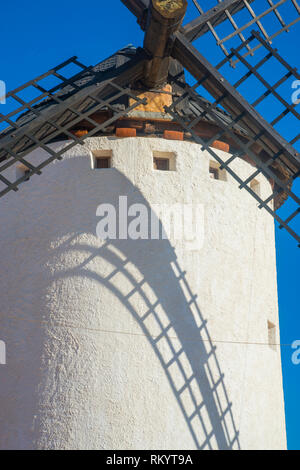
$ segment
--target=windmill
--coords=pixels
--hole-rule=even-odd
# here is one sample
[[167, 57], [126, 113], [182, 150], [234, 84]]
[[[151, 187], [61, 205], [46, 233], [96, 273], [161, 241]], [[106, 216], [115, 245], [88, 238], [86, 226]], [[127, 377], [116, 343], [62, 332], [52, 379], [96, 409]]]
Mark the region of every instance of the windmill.
[[[74, 57], [53, 69], [7, 94], [7, 98], [17, 104], [7, 115], [0, 116], [3, 131], [0, 146], [0, 178], [2, 185], [0, 196], [19, 189], [19, 185], [35, 174], [41, 174], [43, 168], [54, 160], [62, 158], [63, 152], [57, 154], [46, 145], [61, 135], [71, 141], [65, 151], [74, 145], [81, 144], [88, 137], [102, 133], [122, 116], [139, 106], [140, 102], [127, 88], [141, 80], [147, 89], [158, 88], [169, 79], [174, 83], [181, 79], [176, 74], [170, 77], [169, 70], [171, 60], [179, 64], [194, 77], [196, 83], [181, 85], [181, 94], [172, 104], [168, 112], [195, 141], [207, 149], [226, 171], [237, 180], [241, 189], [246, 191], [258, 201], [259, 209], [266, 209], [279, 224], [281, 229], [286, 229], [300, 245], [299, 235], [293, 225], [299, 212], [299, 198], [292, 190], [293, 183], [299, 175], [299, 152], [293, 147], [299, 140], [299, 134], [288, 141], [274, 129], [288, 115], [298, 119], [297, 102], [293, 103], [281, 90], [286, 81], [291, 84], [299, 79], [299, 74], [272, 46], [272, 40], [284, 32], [288, 32], [299, 20], [300, 8], [296, 0], [291, 1], [267, 2], [267, 7], [257, 15], [251, 1], [219, 1], [208, 11], [204, 12], [198, 2], [194, 1], [200, 15], [185, 26], [181, 26], [187, 7], [186, 1], [160, 2], [149, 3], [145, 0], [123, 2], [135, 16], [145, 34], [144, 48], [137, 53], [124, 75], [121, 68], [114, 78], [97, 83], [98, 73], [104, 69], [100, 66], [86, 67]], [[207, 143], [195, 133], [195, 127], [201, 119], [216, 119], [215, 110], [220, 106], [232, 117], [234, 126], [240, 126], [247, 137], [240, 136], [226, 120], [217, 120], [221, 128]], [[214, 67], [205, 56], [205, 51], [199, 51], [193, 46], [193, 42], [211, 34], [226, 57]], [[244, 154], [253, 160], [256, 170], [246, 182], [232, 170], [230, 163]], [[274, 190], [264, 201], [251, 189], [251, 182], [260, 174], [264, 174], [273, 182]], [[213, 140], [230, 140], [238, 150], [228, 161], [221, 161], [210, 146]], [[264, 90], [251, 104], [239, 92], [239, 88], [255, 77]], [[268, 61], [276, 61], [283, 73], [273, 85], [261, 71]], [[5, 178], [5, 170], [21, 161], [29, 171], [14, 182]], [[46, 150], [48, 158], [36, 167], [26, 160], [26, 155], [39, 146]], [[189, 98], [203, 110], [188, 119], [183, 117], [179, 106]], [[275, 101], [281, 105], [281, 111], [278, 116], [267, 117], [257, 112], [256, 107], [262, 107], [266, 98], [269, 103], [265, 106], [269, 109]], [[222, 76], [222, 71], [229, 64], [241, 68], [234, 83]], [[131, 106], [121, 111], [112, 106], [113, 98], [127, 97], [132, 99]], [[89, 132], [79, 138], [71, 131], [84, 119], [90, 124]], [[293, 203], [293, 209], [284, 220], [277, 212], [288, 197]], [[90, 116], [107, 108], [110, 114], [106, 122], [95, 122]], [[78, 73], [66, 80], [62, 71], [71, 63], [79, 69]], [[220, 39], [218, 31], [227, 20], [234, 30]], [[48, 77], [56, 77], [58, 84], [48, 89], [39, 84]], [[208, 91], [212, 97], [210, 103], [206, 102], [204, 109], [201, 97], [201, 89]], [[238, 26], [233, 15], [247, 11], [248, 15]], [[270, 36], [263, 25], [264, 20], [269, 19], [272, 14], [272, 32]], [[227, 51], [226, 44], [238, 37], [241, 44]], [[27, 101], [20, 96], [24, 92], [32, 89], [35, 93], [33, 98]], [[285, 12], [292, 19], [286, 24], [280, 11], [283, 6], [287, 7]], [[259, 50], [264, 52], [253, 62], [252, 57]], [[293, 125], [297, 135], [297, 120]]]
[[[39, 241], [46, 235], [39, 227], [36, 244], [27, 242], [32, 235], [29, 224], [23, 243], [30, 247], [24, 250], [24, 257], [32, 248], [32, 263], [39, 249], [42, 259], [40, 305], [36, 299], [33, 310], [51, 312], [45, 349], [48, 359], [41, 362], [48, 375], [40, 389], [38, 412], [32, 402], [33, 390], [29, 386], [28, 393], [28, 420], [17, 446], [30, 447], [33, 439], [37, 448], [85, 448], [90, 442], [99, 447], [99, 441], [121, 444], [115, 436], [122, 436], [122, 445], [131, 448], [124, 432], [125, 421], [134, 436], [133, 414], [124, 410], [123, 422], [115, 422], [114, 400], [100, 404], [109, 431], [95, 432], [98, 397], [92, 399], [84, 383], [100, 369], [109, 387], [114, 379], [121, 388], [125, 382], [122, 360], [117, 361], [121, 376], [106, 377], [105, 361], [113, 364], [111, 344], [105, 343], [100, 353], [95, 342], [68, 333], [56, 336], [54, 322], [61, 322], [62, 329], [87, 327], [85, 316], [80, 317], [86, 304], [88, 311], [103, 311], [106, 325], [88, 330], [111, 334], [111, 329], [127, 330], [121, 314], [117, 319], [121, 326], [113, 328], [107, 313], [108, 304], [113, 312], [130, 311], [155, 354], [169, 383], [161, 388], [166, 394], [169, 386], [181, 414], [176, 415], [176, 426], [168, 427], [168, 413], [164, 420], [164, 439], [180, 435], [183, 418], [191, 437], [184, 437], [185, 446], [235, 448], [257, 446], [257, 421], [265, 412], [268, 418], [277, 410], [278, 432], [271, 436], [264, 427], [263, 437], [269, 446], [285, 447], [281, 375], [279, 375], [278, 327], [272, 228], [260, 215], [265, 210], [300, 245], [297, 217], [300, 214], [299, 198], [294, 189], [300, 174], [297, 100], [291, 101], [292, 86], [300, 80], [299, 72], [288, 63], [273, 44], [300, 21], [300, 8], [296, 0], [218, 0], [206, 11], [194, 0], [197, 17], [185, 24], [187, 0], [121, 0], [136, 18], [145, 34], [142, 48], [127, 47], [95, 66], [86, 66], [74, 57], [7, 94], [10, 112], [0, 116], [0, 201], [12, 217], [9, 195], [20, 219], [28, 221], [31, 200], [40, 220], [48, 210], [53, 218], [57, 207], [58, 219], [50, 246]], [[141, 158], [153, 152], [153, 165], [160, 179], [178, 168], [174, 163], [180, 150], [188, 177], [184, 197], [200, 190], [194, 180], [190, 191], [188, 182], [197, 176], [208, 194], [207, 207], [219, 216], [218, 223], [211, 224], [210, 253], [193, 259], [182, 249], [193, 273], [200, 264], [207, 277], [199, 291], [208, 295], [205, 305], [213, 318], [214, 308], [219, 314], [214, 333], [232, 332], [238, 323], [244, 339], [218, 342], [233, 345], [251, 345], [252, 313], [259, 325], [263, 314], [269, 315], [267, 345], [260, 335], [260, 345], [269, 347], [255, 359], [250, 372], [254, 390], [260, 379], [267, 398], [259, 402], [250, 398], [243, 379], [231, 378], [230, 392], [245, 387], [243, 397], [249, 398], [247, 423], [238, 423], [243, 428], [242, 445], [214, 343], [186, 275], [171, 247], [165, 240], [159, 249], [151, 242], [131, 245], [115, 241], [95, 251], [93, 239], [78, 239], [80, 229], [90, 223], [84, 217], [99, 188], [95, 180], [81, 184], [79, 177], [77, 191], [70, 187], [64, 161], [89, 149], [93, 169], [104, 169], [101, 190], [114, 201], [120, 188], [127, 188], [140, 204], [150, 204], [151, 184], [155, 197], [174, 199], [181, 180], [161, 179], [157, 188], [154, 179], [144, 182], [146, 171]], [[147, 405], [140, 404], [137, 415], [140, 414], [148, 447], [160, 445], [160, 431], [146, 412], [156, 393], [164, 409], [168, 408], [158, 390], [149, 382], [149, 393], [140, 387], [136, 395]], [[237, 376], [244, 363], [234, 359], [235, 352], [222, 350], [222, 364], [229, 364], [229, 375], [234, 371]], [[118, 153], [121, 140], [127, 160], [119, 154], [119, 174], [104, 173], [111, 168], [112, 152]], [[219, 185], [214, 192], [208, 178], [201, 175], [209, 164], [210, 179], [235, 182], [233, 190]], [[134, 366], [140, 352], [129, 343], [117, 343], [121, 351], [123, 347]], [[114, 266], [110, 275], [100, 275], [98, 271], [85, 268], [99, 256], [98, 266]], [[126, 404], [130, 408], [128, 396], [135, 391], [138, 380], [131, 375], [124, 393]], [[3, 296], [12, 312], [19, 310], [4, 282]], [[9, 410], [13, 387], [10, 382], [1, 399]], [[24, 215], [18, 205], [18, 199], [7, 193], [24, 191]], [[86, 356], [74, 367], [73, 351], [82, 347]], [[39, 431], [28, 433], [31, 412], [37, 417]], [[98, 281], [104, 301], [92, 289], [85, 291], [83, 286]], [[225, 242], [224, 257], [220, 257], [218, 232], [224, 229]], [[149, 370], [159, 373], [147, 348], [145, 361]], [[132, 285], [132, 290], [124, 294], [125, 281], [112, 282], [117, 273]], [[242, 246], [239, 254], [242, 260], [234, 264], [234, 240]], [[45, 177], [57, 160], [62, 161], [51, 181]], [[166, 358], [160, 348], [160, 340], [166, 340], [171, 356]], [[249, 313], [243, 303], [250, 276]], [[35, 280], [35, 264], [31, 264], [31, 260], [26, 258], [26, 268]], [[179, 357], [184, 354], [192, 370], [190, 377]], [[165, 324], [155, 309], [163, 308], [170, 323]], [[28, 295], [27, 279], [19, 278], [25, 298]], [[135, 169], [129, 168], [132, 156], [141, 152]], [[154, 300], [143, 291], [146, 280], [154, 293]], [[85, 360], [95, 353], [97, 357], [94, 370]], [[143, 279], [140, 282], [127, 265], [133, 264]], [[4, 322], [3, 330], [16, 342], [10, 326]], [[10, 438], [0, 438], [1, 446], [14, 437], [14, 431], [6, 431]], [[191, 395], [192, 411], [183, 395], [188, 391]], [[47, 285], [51, 273], [55, 272], [54, 288]], [[219, 275], [225, 289], [214, 289]], [[81, 206], [82, 221], [72, 211]], [[55, 251], [55, 261], [41, 254]], [[86, 396], [86, 416], [79, 405]], [[59, 393], [57, 383], [62, 383], [60, 399], [50, 398]], [[132, 305], [131, 297], [138, 293], [141, 299]], [[136, 334], [132, 324], [124, 335]], [[268, 64], [281, 75], [271, 76]], [[73, 258], [60, 250], [76, 251]], [[236, 198], [236, 182], [243, 195]], [[177, 350], [173, 343], [174, 335], [181, 346]], [[181, 385], [176, 384], [180, 373], [185, 381]], [[33, 323], [38, 321], [34, 313], [28, 313]], [[212, 277], [213, 261], [219, 269]], [[271, 362], [267, 373], [263, 361]], [[156, 152], [155, 142], [164, 142]], [[142, 316], [140, 309], [144, 302], [146, 310]], [[258, 93], [254, 100], [248, 91]], [[170, 371], [176, 365], [179, 374]], [[66, 421], [58, 421], [61, 412]], [[87, 146], [99, 144], [98, 150]], [[30, 312], [34, 288], [30, 295]], [[32, 357], [40, 354], [35, 348]]]

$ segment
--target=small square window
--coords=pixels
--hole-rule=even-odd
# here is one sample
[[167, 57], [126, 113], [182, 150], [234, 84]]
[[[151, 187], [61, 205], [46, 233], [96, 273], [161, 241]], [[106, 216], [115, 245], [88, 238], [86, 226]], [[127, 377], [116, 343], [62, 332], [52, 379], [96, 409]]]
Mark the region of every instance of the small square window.
[[252, 180], [250, 184], [250, 188], [251, 188], [253, 192], [259, 196], [261, 195], [260, 188], [260, 184], [256, 179]]
[[271, 349], [275, 350], [275, 352], [277, 348], [276, 341], [276, 327], [272, 322], [268, 321], [268, 343]]
[[209, 174], [210, 178], [216, 180], [227, 181], [227, 173], [225, 169], [221, 169], [219, 164], [217, 162], [211, 161], [210, 163], [209, 170]]
[[111, 168], [112, 153], [113, 152], [109, 150], [103, 151], [98, 150], [93, 152], [93, 161], [92, 163], [93, 169], [107, 169]]
[[109, 168], [111, 167], [110, 162], [110, 158], [108, 157], [96, 157], [95, 162], [96, 163], [95, 166], [96, 169], [102, 169]]
[[209, 174], [210, 172], [210, 178], [213, 179], [218, 180], [219, 178], [219, 170], [216, 168], [210, 167]]
[[174, 153], [170, 152], [159, 152], [157, 151], [153, 153], [153, 167], [155, 170], [162, 171], [175, 171], [176, 169], [176, 157]]
[[154, 169], [162, 171], [169, 171], [169, 160], [167, 159], [158, 158], [154, 158]]

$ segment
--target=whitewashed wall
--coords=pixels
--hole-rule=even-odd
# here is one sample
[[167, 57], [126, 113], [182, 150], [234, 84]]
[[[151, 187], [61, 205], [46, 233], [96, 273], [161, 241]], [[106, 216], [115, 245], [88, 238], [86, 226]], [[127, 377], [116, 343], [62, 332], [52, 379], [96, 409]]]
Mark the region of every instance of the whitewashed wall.
[[[209, 176], [209, 155], [196, 144], [149, 138], [122, 139], [96, 138], [88, 140], [84, 147], [79, 146], [44, 171], [42, 177], [34, 176], [17, 194], [11, 193], [0, 201], [1, 232], [0, 309], [0, 337], [7, 345], [7, 366], [0, 366], [0, 449], [179, 449], [212, 448], [279, 449], [286, 447], [285, 426], [280, 351], [268, 346], [268, 320], [275, 324], [279, 342], [275, 252], [273, 219], [264, 211], [258, 210], [256, 202], [229, 176], [227, 181], [212, 180]], [[191, 203], [204, 205], [204, 245], [199, 251], [188, 251], [185, 243], [165, 240], [112, 241], [104, 245], [96, 236], [96, 209], [100, 203], [117, 203], [119, 195], [127, 195], [130, 203]], [[152, 155], [154, 151], [176, 152], [176, 172], [158, 172], [153, 170]], [[90, 150], [113, 150], [113, 168], [106, 170], [91, 170]], [[232, 165], [244, 178], [253, 172], [253, 167], [237, 159]], [[261, 192], [266, 195], [270, 192], [269, 182], [260, 176]], [[31, 156], [32, 163], [40, 160], [40, 153]], [[178, 269], [187, 272], [181, 280]]]

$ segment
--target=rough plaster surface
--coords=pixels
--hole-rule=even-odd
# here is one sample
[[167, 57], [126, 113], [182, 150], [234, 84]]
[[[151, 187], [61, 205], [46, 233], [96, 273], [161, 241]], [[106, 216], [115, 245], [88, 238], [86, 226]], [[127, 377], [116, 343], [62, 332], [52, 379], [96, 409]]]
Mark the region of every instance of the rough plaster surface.
[[[204, 448], [285, 449], [286, 445], [280, 350], [268, 346], [268, 320], [275, 324], [279, 342], [276, 272], [273, 219], [265, 212], [258, 210], [256, 201], [240, 189], [229, 175], [227, 181], [210, 180], [209, 175], [209, 155], [196, 144], [143, 138], [128, 139], [94, 138], [66, 154], [63, 161], [55, 163], [22, 187], [18, 194], [9, 194], [0, 204], [1, 229], [0, 310], [0, 336], [7, 344], [7, 366], [0, 366], [0, 449], [200, 449]], [[204, 205], [204, 245], [199, 251], [188, 251], [183, 241], [153, 240], [115, 240], [105, 244], [96, 237], [96, 207], [103, 202], [117, 204], [119, 195], [127, 195], [130, 203], [191, 203]], [[153, 170], [152, 155], [154, 151], [176, 152], [176, 171], [158, 172]], [[91, 170], [91, 150], [113, 150], [113, 168], [106, 170]], [[246, 162], [237, 160], [232, 165], [244, 178], [254, 171]], [[260, 177], [261, 192], [268, 196], [270, 189], [268, 181]], [[40, 152], [31, 154], [30, 161], [39, 162]]]

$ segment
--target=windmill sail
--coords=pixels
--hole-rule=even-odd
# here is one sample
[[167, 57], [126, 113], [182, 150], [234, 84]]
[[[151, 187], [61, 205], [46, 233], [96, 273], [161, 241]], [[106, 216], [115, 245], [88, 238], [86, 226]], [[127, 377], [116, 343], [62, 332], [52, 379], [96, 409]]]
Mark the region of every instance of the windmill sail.
[[[85, 67], [74, 57], [6, 95], [20, 105], [5, 115], [0, 116], [1, 123], [6, 125], [0, 134], [0, 180], [2, 184], [0, 191], [0, 197], [11, 191], [17, 191], [21, 184], [35, 174], [40, 175], [44, 167], [50, 164], [56, 159], [62, 159], [62, 155], [77, 144], [83, 144], [85, 139], [104, 131], [118, 119], [143, 102], [139, 98], [132, 94], [128, 86], [133, 78], [137, 79], [142, 76], [143, 64], [143, 54], [131, 57], [130, 49], [119, 53], [94, 67]], [[27, 169], [26, 174], [17, 177], [15, 181], [8, 180], [6, 173], [21, 163]], [[38, 148], [45, 150], [43, 158], [38, 166], [32, 164], [26, 156]], [[64, 78], [62, 70], [71, 63], [78, 65], [82, 71], [69, 79]], [[60, 78], [60, 84], [47, 90], [40, 84], [44, 79], [52, 76]], [[33, 87], [39, 92], [37, 97], [26, 101], [19, 96], [20, 92]], [[68, 140], [67, 145], [59, 151], [55, 151], [49, 144], [56, 140]], [[75, 129], [84, 121], [89, 128], [88, 132], [78, 137]], [[119, 104], [124, 96], [132, 98], [133, 103], [126, 107]], [[101, 121], [92, 119], [97, 112], [103, 114]]]
[[[201, 5], [205, 3], [200, 0], [192, 0], [200, 16], [184, 27], [182, 32], [189, 41], [194, 41], [208, 32], [210, 32], [225, 55], [229, 57], [232, 40], [238, 37], [241, 42], [247, 49], [244, 53], [243, 58], [253, 54], [261, 47], [261, 43], [252, 48], [247, 41], [251, 30], [255, 28], [260, 31], [261, 35], [269, 44], [282, 33], [287, 32], [300, 21], [300, 7], [297, 0], [281, 0], [277, 1], [269, 0], [244, 0], [240, 1], [228, 0], [218, 0], [214, 8], [205, 13]], [[222, 23], [222, 38], [216, 28]], [[239, 61], [231, 61], [231, 65], [236, 65]], [[272, 26], [271, 33], [267, 30]], [[240, 13], [238, 18], [234, 15]], [[285, 18], [290, 18], [286, 22]], [[226, 22], [226, 29], [224, 24]]]
[[[177, 36], [172, 54], [196, 78], [196, 83], [192, 86], [186, 85], [185, 97], [191, 96], [196, 101], [203, 88], [215, 98], [215, 102], [209, 103], [202, 112], [195, 120], [181, 120], [182, 125], [187, 131], [192, 132], [195, 124], [203, 117], [215, 115], [214, 110], [221, 105], [233, 119], [234, 124], [240, 124], [246, 132], [247, 143], [231, 128], [233, 127], [219, 118], [218, 123], [222, 130], [211, 137], [210, 141], [205, 144], [193, 133], [193, 137], [196, 142], [201, 143], [238, 182], [241, 189], [246, 189], [259, 203], [259, 208], [265, 208], [279, 223], [283, 227], [300, 243], [300, 236], [289, 225], [299, 213], [300, 198], [291, 189], [293, 183], [300, 173], [300, 160], [298, 152], [272, 127], [290, 114], [299, 119], [299, 115], [296, 109], [296, 104], [289, 105], [285, 100], [276, 90], [277, 86], [271, 86], [258, 72], [259, 67], [269, 58], [274, 57], [286, 68], [286, 73], [276, 84], [282, 84], [286, 79], [291, 77], [300, 78], [297, 72], [291, 67], [258, 35], [255, 31], [249, 41], [256, 37], [267, 50], [267, 56], [254, 67], [249, 66], [246, 74], [240, 78], [234, 87], [218, 72], [230, 57], [221, 63], [217, 70], [181, 35]], [[265, 92], [255, 101], [257, 105], [270, 95], [285, 106], [284, 111], [269, 123], [251, 106], [236, 89], [253, 75], [265, 86]], [[235, 159], [246, 154], [256, 167], [251, 177], [244, 181], [233, 171], [231, 165]], [[221, 161], [219, 156], [209, 147], [213, 141], [224, 137], [231, 139], [233, 148], [237, 149], [227, 162]], [[264, 200], [251, 189], [251, 183], [261, 172], [272, 181], [274, 191]], [[284, 221], [276, 212], [288, 197], [295, 202], [291, 213]], [[175, 112], [178, 102], [174, 102], [171, 111], [174, 119], [179, 119]], [[275, 211], [272, 207], [270, 201], [275, 201]], [[237, 50], [231, 54], [236, 54], [241, 58]], [[291, 141], [295, 144], [297, 136]]]

